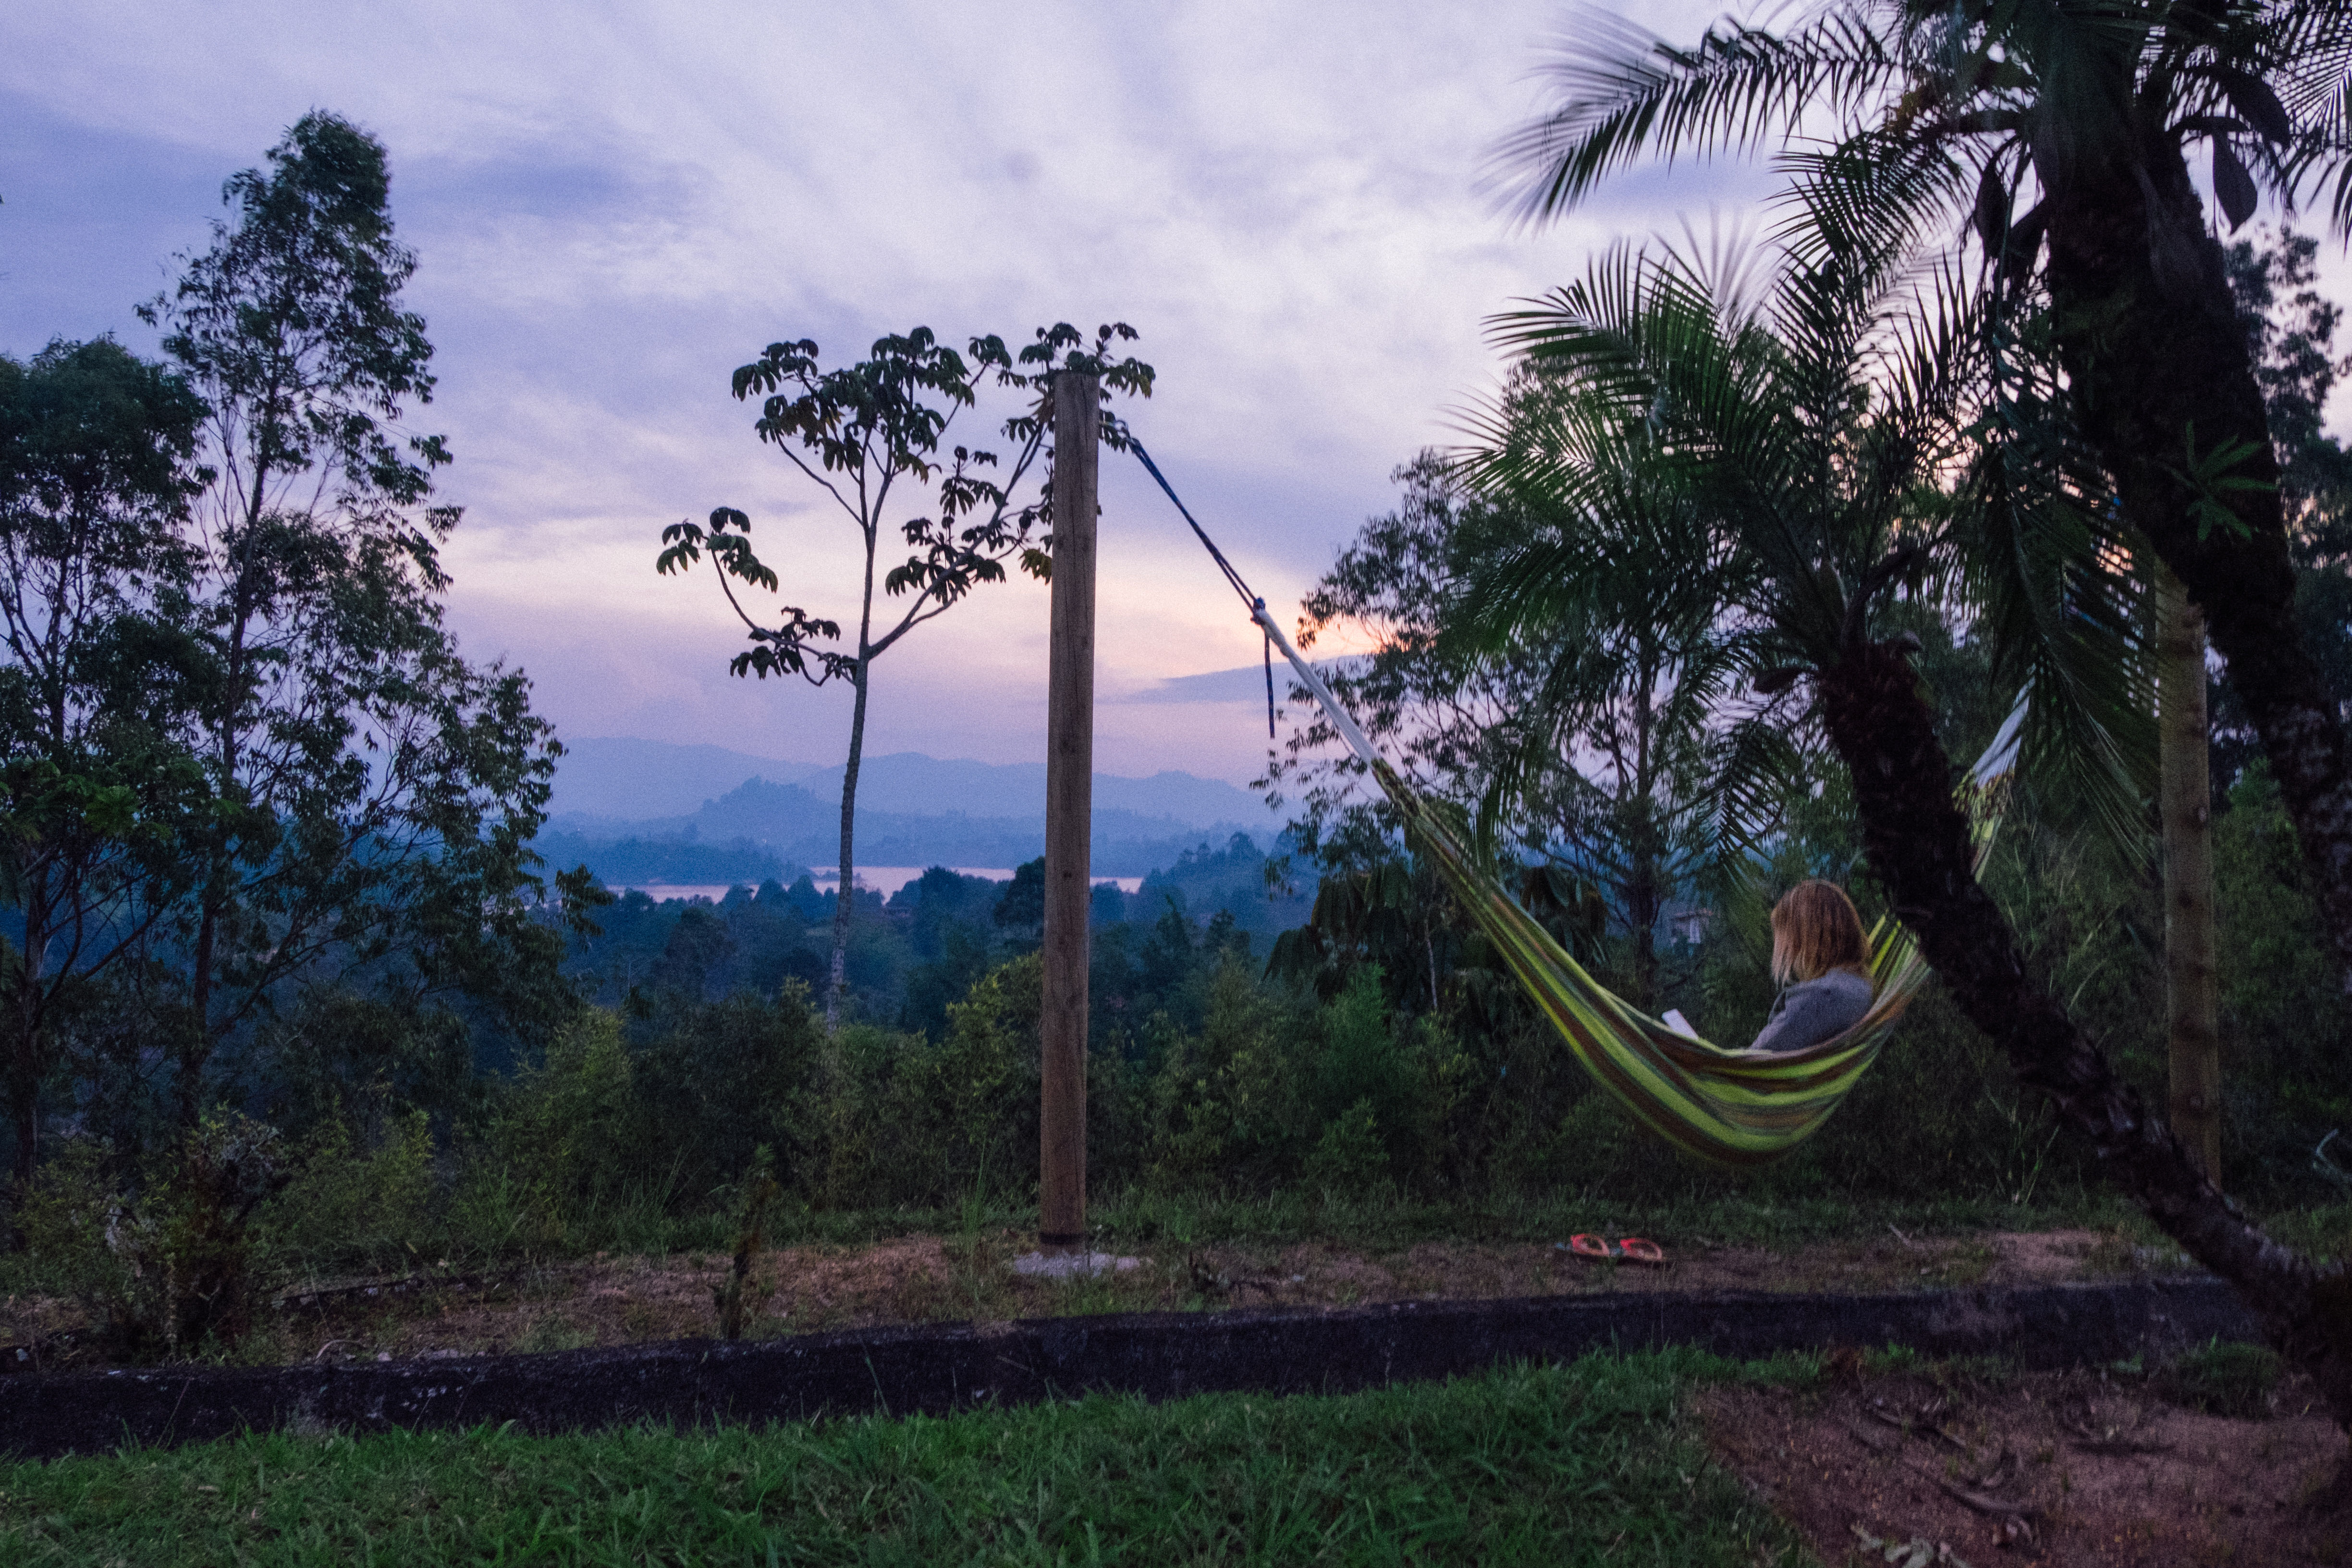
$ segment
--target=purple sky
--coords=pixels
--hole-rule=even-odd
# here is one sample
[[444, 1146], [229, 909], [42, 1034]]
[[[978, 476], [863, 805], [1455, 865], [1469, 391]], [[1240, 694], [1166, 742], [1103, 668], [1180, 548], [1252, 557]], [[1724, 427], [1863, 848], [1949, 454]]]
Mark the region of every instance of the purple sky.
[[[358, 119], [390, 148], [399, 227], [424, 262], [409, 298], [429, 319], [442, 387], [417, 426], [446, 432], [457, 456], [443, 494], [468, 510], [450, 552], [453, 621], [472, 655], [521, 663], [562, 732], [705, 742], [808, 762], [838, 760], [848, 716], [838, 693], [727, 678], [740, 635], [707, 576], [663, 580], [651, 570], [660, 527], [723, 502], [748, 510], [794, 602], [848, 619], [853, 536], [752, 434], [726, 377], [772, 339], [814, 337], [833, 362], [885, 331], [927, 323], [949, 338], [1118, 317], [1139, 327], [1160, 391], [1128, 412], [1179, 488], [1270, 603], [1289, 608], [1366, 516], [1391, 504], [1389, 475], [1494, 384], [1481, 319], [1572, 276], [1606, 241], [1727, 216], [1769, 182], [1751, 171], [1685, 167], [1622, 179], [1576, 220], [1535, 236], [1515, 232], [1476, 189], [1489, 147], [1542, 100], [1531, 73], [1570, 12], [1552, 3], [1237, 5], [600, 5], [525, 7], [386, 1], [369, 6], [16, 0], [0, 75], [0, 350], [23, 356], [58, 334], [152, 344], [131, 310], [175, 275], [171, 254], [204, 244], [221, 185], [314, 105]], [[1212, 567], [1131, 462], [1105, 465], [1097, 766], [1134, 775], [1171, 767], [1245, 782], [1264, 762], [1263, 710], [1244, 682], [1159, 683], [1257, 663], [1258, 643]], [[1043, 758], [1046, 595], [1018, 578], [924, 628], [878, 665], [868, 747], [1013, 763]], [[1625, 7], [1669, 37], [1691, 37], [1715, 7], [1677, 3]]]

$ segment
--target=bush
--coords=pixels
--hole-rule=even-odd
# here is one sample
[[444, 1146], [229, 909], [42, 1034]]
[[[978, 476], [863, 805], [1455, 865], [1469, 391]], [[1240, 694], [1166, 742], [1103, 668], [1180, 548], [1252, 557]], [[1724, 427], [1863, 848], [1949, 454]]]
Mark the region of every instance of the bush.
[[40, 1172], [17, 1205], [17, 1223], [34, 1263], [93, 1310], [118, 1354], [133, 1358], [161, 1352], [169, 1356], [205, 1342], [231, 1344], [249, 1328], [254, 1297], [254, 1212], [287, 1183], [277, 1130], [237, 1112], [210, 1112], [175, 1144], [151, 1159], [136, 1185], [124, 1182], [105, 1146], [79, 1141]]
[[1228, 957], [1209, 978], [1204, 1018], [1197, 1037], [1181, 1034], [1163, 1013], [1146, 1030], [1159, 1060], [1144, 1096], [1150, 1181], [1162, 1189], [1261, 1190], [1295, 1173], [1308, 1110], [1297, 1044], [1312, 1037], [1311, 1020], [1300, 1018], [1258, 982], [1242, 962]]
[[1042, 961], [1034, 954], [1005, 963], [975, 984], [964, 1001], [950, 1005], [946, 1037], [936, 1044], [920, 1035], [856, 1026], [841, 1030], [825, 1068], [824, 1130], [828, 1153], [814, 1195], [826, 1206], [939, 1205], [987, 1186], [1031, 1192], [1036, 1180]]
[[815, 1164], [823, 1136], [820, 1072], [825, 1044], [822, 1020], [811, 1010], [806, 984], [793, 979], [772, 1003], [746, 993], [687, 1009], [628, 1062], [634, 1124], [627, 1151], [611, 1152], [635, 1184], [702, 1200], [739, 1176], [763, 1146], [772, 1151], [778, 1175], [786, 1184], [810, 1184], [819, 1178]]
[[271, 1262], [291, 1273], [412, 1268], [430, 1234], [435, 1193], [433, 1141], [428, 1116], [419, 1109], [391, 1122], [379, 1147], [363, 1154], [357, 1150], [352, 1131], [341, 1118], [323, 1122], [303, 1147], [286, 1187], [256, 1215], [263, 1247]]

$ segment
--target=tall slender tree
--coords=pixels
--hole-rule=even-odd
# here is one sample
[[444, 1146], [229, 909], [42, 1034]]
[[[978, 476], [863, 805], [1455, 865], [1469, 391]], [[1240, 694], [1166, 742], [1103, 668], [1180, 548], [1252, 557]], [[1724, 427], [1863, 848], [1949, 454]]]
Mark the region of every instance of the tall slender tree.
[[[433, 503], [433, 474], [451, 459], [442, 437], [403, 434], [399, 420], [433, 391], [425, 324], [400, 298], [417, 259], [394, 235], [387, 157], [378, 141], [340, 116], [315, 110], [295, 124], [260, 168], [235, 174], [223, 192], [231, 212], [173, 290], [142, 309], [163, 331], [163, 352], [209, 405], [200, 453], [211, 477], [194, 511], [189, 577], [159, 607], [180, 638], [171, 690], [184, 745], [205, 771], [205, 798], [173, 826], [190, 889], [171, 911], [168, 959], [180, 1000], [167, 1011], [180, 1121], [197, 1121], [215, 1050], [276, 1006], [285, 988], [325, 965], [393, 964], [419, 984], [499, 985], [548, 973], [556, 956], [526, 912], [544, 891], [529, 843], [543, 816], [557, 747], [520, 671], [469, 666], [442, 624], [439, 547], [460, 519], [457, 508]], [[577, 871], [557, 884], [574, 910], [587, 885]]]
[[[1077, 330], [1059, 322], [1014, 353], [999, 336], [972, 338], [961, 355], [924, 327], [876, 341], [866, 361], [823, 371], [815, 342], [775, 342], [732, 378], [738, 400], [762, 399], [756, 431], [833, 501], [857, 532], [862, 558], [855, 639], [848, 650], [820, 647], [841, 637], [840, 624], [785, 605], [772, 621], [751, 613], [733, 583], [775, 593], [781, 579], [752, 550], [748, 514], [722, 505], [701, 526], [687, 521], [664, 529], [658, 572], [684, 573], [709, 552], [730, 609], [744, 624], [751, 647], [730, 661], [735, 676], [800, 677], [817, 686], [840, 678], [853, 688], [852, 713], [840, 807], [838, 889], [825, 1006], [828, 1026], [839, 1022], [855, 888], [855, 813], [874, 663], [919, 626], [939, 617], [981, 585], [1004, 580], [1011, 559], [1041, 579], [1050, 574], [1050, 552], [1035, 535], [1050, 528], [1051, 376], [1065, 369], [1101, 376], [1106, 404], [1113, 391], [1150, 395], [1152, 367], [1111, 348], [1138, 335], [1124, 323], [1101, 326], [1090, 349]], [[1022, 399], [1002, 431], [1017, 453], [999, 481], [997, 453], [960, 445], [942, 450], [954, 422], [991, 381]], [[901, 564], [883, 566], [888, 512], [902, 490], [932, 486], [936, 514], [913, 517], [897, 528], [910, 553]], [[1105, 444], [1123, 446], [1123, 426], [1107, 413], [1100, 426]], [[877, 574], [884, 595], [901, 603], [877, 610]]]

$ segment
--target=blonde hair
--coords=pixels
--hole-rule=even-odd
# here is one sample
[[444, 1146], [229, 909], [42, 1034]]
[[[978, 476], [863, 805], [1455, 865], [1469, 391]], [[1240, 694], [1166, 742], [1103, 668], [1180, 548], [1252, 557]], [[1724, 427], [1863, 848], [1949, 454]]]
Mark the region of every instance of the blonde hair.
[[1815, 980], [1832, 970], [1843, 970], [1867, 977], [1866, 942], [1860, 918], [1847, 894], [1833, 883], [1810, 879], [1797, 885], [1776, 904], [1769, 916], [1773, 935], [1771, 974], [1777, 984]]

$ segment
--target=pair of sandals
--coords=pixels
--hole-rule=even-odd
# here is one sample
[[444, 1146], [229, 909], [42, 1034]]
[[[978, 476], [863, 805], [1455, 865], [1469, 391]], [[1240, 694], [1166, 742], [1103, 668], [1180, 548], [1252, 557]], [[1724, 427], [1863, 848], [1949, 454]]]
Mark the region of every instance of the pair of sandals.
[[1631, 1262], [1658, 1267], [1665, 1266], [1667, 1260], [1662, 1247], [1654, 1242], [1637, 1237], [1630, 1237], [1615, 1241], [1591, 1234], [1580, 1233], [1570, 1237], [1564, 1248], [1575, 1256], [1590, 1259]]

